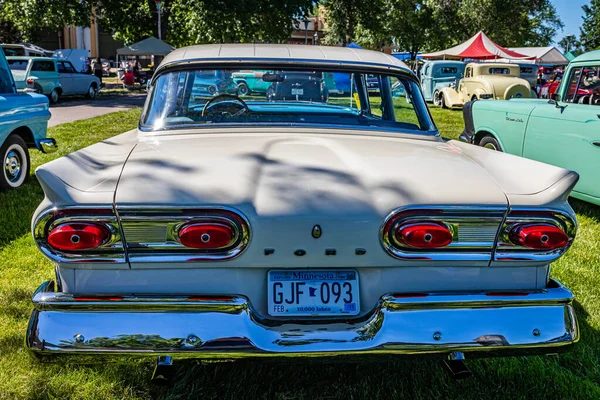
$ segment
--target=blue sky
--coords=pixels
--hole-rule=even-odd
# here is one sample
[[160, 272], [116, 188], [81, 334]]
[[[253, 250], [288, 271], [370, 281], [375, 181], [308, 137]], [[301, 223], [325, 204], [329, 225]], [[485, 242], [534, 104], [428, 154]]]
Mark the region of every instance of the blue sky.
[[554, 38], [555, 43], [559, 41], [565, 36], [569, 34], [573, 34], [579, 36], [580, 32], [579, 28], [581, 27], [583, 11], [581, 7], [585, 4], [589, 4], [590, 0], [551, 0], [555, 7], [559, 16], [565, 25], [562, 32], [559, 31]]

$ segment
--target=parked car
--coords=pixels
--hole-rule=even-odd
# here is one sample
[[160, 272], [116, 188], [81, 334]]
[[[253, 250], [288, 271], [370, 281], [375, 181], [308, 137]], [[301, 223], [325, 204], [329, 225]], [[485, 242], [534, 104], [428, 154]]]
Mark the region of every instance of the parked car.
[[441, 103], [441, 89], [455, 85], [463, 76], [466, 64], [460, 61], [452, 61], [440, 60], [438, 61], [429, 61], [424, 63], [420, 70], [420, 77], [421, 87], [425, 100], [433, 103], [438, 107]]
[[18, 90], [25, 90], [40, 93], [49, 97], [51, 103], [57, 103], [62, 96], [81, 95], [85, 95], [91, 99], [95, 98], [100, 88], [100, 82], [98, 78], [92, 75], [77, 72], [70, 61], [56, 58], [42, 57], [7, 57], [10, 68]]
[[34, 45], [28, 43], [8, 44], [5, 43], [0, 45], [4, 51], [5, 56], [24, 56], [43, 57], [52, 56], [53, 52]]
[[235, 82], [230, 71], [197, 71], [192, 90], [192, 97], [198, 97], [215, 96], [221, 94], [228, 94], [237, 95], [239, 90], [238, 86]]
[[[295, 45], [221, 44], [180, 48], [167, 55], [150, 82], [148, 98], [138, 128], [41, 166], [36, 173], [46, 196], [32, 218], [33, 234], [40, 251], [56, 265], [57, 279], [42, 284], [33, 296], [34, 310], [27, 330], [26, 345], [37, 355], [163, 355], [211, 359], [319, 357], [419, 355], [436, 356], [460, 363], [466, 353], [479, 356], [551, 353], [566, 349], [578, 340], [579, 333], [570, 290], [549, 276], [549, 265], [567, 251], [576, 236], [576, 215], [565, 199], [579, 178], [574, 172], [459, 142], [443, 140], [430, 116], [415, 75], [400, 61], [382, 53], [356, 49]], [[224, 94], [196, 102], [189, 89], [200, 74], [237, 69], [279, 71], [262, 77], [273, 84], [320, 81], [323, 73], [352, 72], [354, 93], [350, 102], [304, 101], [297, 92], [290, 98], [279, 94], [269, 100]], [[391, 99], [391, 85], [404, 84], [407, 99]], [[367, 74], [379, 77], [380, 93], [368, 93]], [[161, 371], [173, 359], [161, 358]]]
[[275, 73], [264, 75], [263, 79], [272, 81], [272, 84], [267, 91], [267, 99], [275, 101], [282, 100], [311, 101], [326, 102], [328, 98], [328, 93], [323, 76], [323, 72], [319, 71], [276, 71]]
[[55, 151], [57, 147], [54, 139], [46, 137], [47, 124], [50, 117], [48, 99], [42, 95], [17, 92], [15, 84], [2, 49], [0, 49], [0, 157], [2, 168], [0, 175], [0, 191], [17, 188], [24, 184], [29, 179], [30, 165], [30, 158], [28, 149], [34, 148], [47, 153]]
[[535, 89], [537, 85], [538, 77], [538, 66], [534, 64], [519, 64], [520, 72], [520, 77], [525, 80], [530, 84], [531, 92], [531, 98], [537, 98], [537, 93]]
[[263, 70], [259, 71], [242, 71], [234, 72], [232, 75], [233, 80], [238, 86], [237, 90], [240, 96], [243, 96], [253, 94], [260, 94], [265, 95], [271, 83], [263, 81], [262, 76], [269, 71]]
[[493, 99], [498, 100], [514, 98], [531, 98], [531, 88], [529, 83], [520, 77], [520, 68], [518, 64], [482, 63], [470, 63], [466, 66], [464, 76], [455, 87], [449, 87], [441, 89], [441, 106], [445, 108], [452, 107], [462, 107], [466, 102], [474, 100]]
[[559, 86], [563, 76], [564, 70], [560, 69], [556, 69], [550, 79], [546, 80], [542, 79], [541, 78], [542, 84], [539, 89], [539, 97], [547, 99], [551, 97], [551, 95], [555, 93]]
[[575, 58], [569, 65], [559, 88], [551, 100], [516, 100], [497, 102], [476, 102], [464, 107], [465, 124], [466, 128], [462, 136], [463, 140], [488, 148], [544, 162], [576, 171], [582, 176], [571, 194], [575, 198], [600, 205], [600, 181], [598, 173], [600, 168], [600, 51], [594, 51]]

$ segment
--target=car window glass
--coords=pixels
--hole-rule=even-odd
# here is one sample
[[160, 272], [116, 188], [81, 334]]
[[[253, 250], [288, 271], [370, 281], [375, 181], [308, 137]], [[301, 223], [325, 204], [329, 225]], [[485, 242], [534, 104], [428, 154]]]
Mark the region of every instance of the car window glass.
[[238, 70], [190, 70], [179, 72], [167, 72], [158, 77], [151, 91], [149, 103], [143, 118], [143, 126], [158, 129], [179, 125], [234, 124], [306, 124], [348, 126], [371, 128], [383, 127], [419, 131], [435, 131], [417, 83], [405, 77], [342, 71], [278, 70], [265, 72], [264, 66], [252, 71], [261, 74], [262, 88], [257, 87], [250, 94], [246, 89], [240, 94], [237, 79], [242, 72]]
[[6, 56], [25, 56], [25, 49], [21, 47], [4, 47], [3, 45], [3, 49], [4, 51]]
[[68, 73], [74, 73], [76, 72], [73, 66], [70, 62], [64, 62], [65, 71]]
[[59, 73], [64, 73], [66, 72], [65, 67], [63, 62], [57, 62], [57, 68]]
[[576, 67], [571, 70], [571, 73], [568, 82], [564, 82], [568, 84], [567, 95], [565, 99], [566, 102], [577, 102], [576, 94], [576, 90], [579, 80], [581, 73], [582, 67]]
[[508, 68], [489, 68], [489, 74], [497, 74], [506, 75], [510, 75], [510, 69]]
[[458, 70], [457, 69], [456, 67], [442, 67], [441, 69], [441, 73], [444, 74], [456, 75]]
[[472, 68], [470, 67], [466, 69], [465, 74], [465, 78], [470, 78], [472, 75]]
[[54, 62], [52, 61], [38, 60], [33, 61], [33, 62], [31, 70], [35, 72], [54, 72], [55, 70]]
[[573, 101], [580, 104], [600, 106], [600, 66], [588, 66], [580, 70], [578, 82], [577, 86], [577, 90], [572, 97]]
[[24, 71], [27, 69], [28, 61], [26, 60], [7, 60], [9, 65], [10, 70], [17, 71]]
[[524, 74], [530, 74], [534, 73], [534, 71], [533, 67], [521, 67], [520, 70], [521, 73]]
[[14, 88], [12, 84], [11, 73], [6, 62], [0, 57], [0, 94], [5, 94], [14, 93]]

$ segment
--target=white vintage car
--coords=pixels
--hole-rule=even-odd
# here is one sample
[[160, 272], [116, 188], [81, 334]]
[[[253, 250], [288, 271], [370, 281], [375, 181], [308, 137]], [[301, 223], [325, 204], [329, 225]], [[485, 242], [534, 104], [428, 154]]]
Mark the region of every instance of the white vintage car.
[[[578, 341], [579, 333], [570, 291], [549, 276], [551, 262], [565, 254], [575, 237], [577, 223], [567, 198], [579, 176], [574, 172], [440, 137], [422, 97], [416, 77], [403, 63], [382, 53], [337, 47], [257, 45], [204, 45], [175, 50], [164, 59], [150, 83], [149, 94], [138, 128], [39, 167], [36, 173], [46, 195], [32, 219], [33, 235], [40, 251], [56, 264], [56, 280], [42, 284], [32, 298], [35, 306], [27, 332], [26, 345], [38, 355], [160, 355], [165, 365], [177, 357], [228, 359], [244, 357], [431, 355], [460, 362], [464, 357], [557, 352]], [[279, 100], [229, 94], [191, 96], [198, 71], [278, 71], [262, 75], [265, 82], [282, 85], [296, 72], [348, 74], [353, 92], [347, 97], [331, 97], [324, 101], [302, 100], [305, 88], [291, 82], [293, 97]], [[380, 91], [368, 92], [367, 75], [377, 78]], [[403, 85], [405, 97], [392, 97], [392, 86]]]

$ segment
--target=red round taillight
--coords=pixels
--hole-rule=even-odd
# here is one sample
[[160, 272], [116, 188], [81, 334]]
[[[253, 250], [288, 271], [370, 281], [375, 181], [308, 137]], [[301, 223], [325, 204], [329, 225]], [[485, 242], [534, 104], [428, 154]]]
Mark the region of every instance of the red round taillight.
[[451, 232], [447, 226], [438, 223], [422, 222], [413, 222], [401, 225], [396, 229], [395, 236], [396, 240], [400, 243], [403, 243], [411, 247], [424, 249], [445, 247], [451, 243], [453, 238]]
[[533, 249], [540, 250], [552, 250], [564, 247], [569, 243], [569, 237], [565, 232], [556, 226], [543, 224], [537, 225], [530, 224], [528, 225], [520, 225], [512, 229], [509, 236], [511, 240], [514, 244]]
[[111, 231], [105, 226], [97, 223], [79, 222], [77, 223], [66, 223], [59, 225], [51, 230], [48, 235], [47, 241], [50, 246], [58, 250], [65, 251], [69, 251], [88, 250], [96, 248], [107, 242], [111, 236]]
[[214, 250], [223, 248], [231, 245], [235, 238], [235, 232], [232, 227], [221, 223], [191, 223], [182, 227], [179, 232], [179, 242], [186, 246], [186, 247], [209, 250]]

